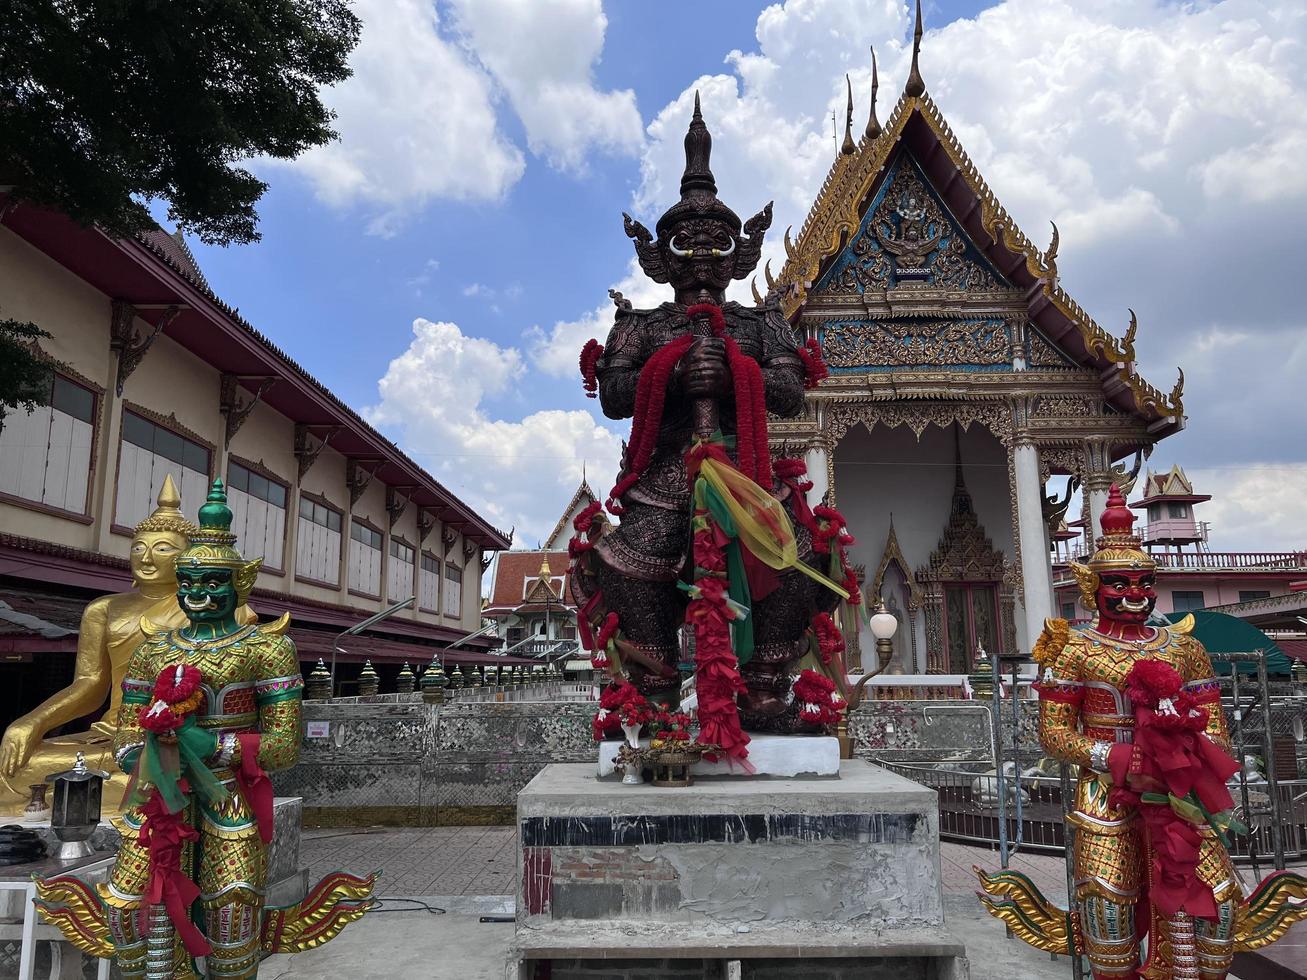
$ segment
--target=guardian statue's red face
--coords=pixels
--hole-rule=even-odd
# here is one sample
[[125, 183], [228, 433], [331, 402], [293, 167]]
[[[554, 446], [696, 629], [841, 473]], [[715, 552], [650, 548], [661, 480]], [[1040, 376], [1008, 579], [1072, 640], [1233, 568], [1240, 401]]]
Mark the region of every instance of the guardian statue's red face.
[[1127, 624], [1142, 624], [1146, 622], [1154, 609], [1157, 600], [1155, 571], [1149, 569], [1136, 571], [1118, 571], [1104, 572], [1099, 575], [1099, 585], [1095, 595], [1095, 605], [1101, 621], [1114, 621]]

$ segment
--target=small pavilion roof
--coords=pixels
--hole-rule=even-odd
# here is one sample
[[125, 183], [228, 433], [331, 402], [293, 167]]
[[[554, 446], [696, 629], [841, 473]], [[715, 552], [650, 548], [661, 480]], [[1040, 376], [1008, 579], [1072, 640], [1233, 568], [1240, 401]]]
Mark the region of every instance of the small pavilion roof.
[[1163, 473], [1148, 472], [1143, 488], [1143, 498], [1129, 505], [1133, 508], [1141, 509], [1158, 502], [1191, 503], [1205, 502], [1212, 499], [1211, 495], [1196, 494], [1190, 481], [1180, 466], [1175, 463], [1169, 472]]

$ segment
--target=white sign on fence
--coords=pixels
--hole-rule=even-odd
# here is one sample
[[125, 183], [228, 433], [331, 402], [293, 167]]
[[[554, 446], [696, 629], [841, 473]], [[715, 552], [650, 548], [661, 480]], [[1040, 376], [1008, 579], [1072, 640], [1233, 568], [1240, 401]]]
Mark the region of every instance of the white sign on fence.
[[307, 738], [328, 738], [330, 734], [330, 722], [326, 721], [309, 721], [307, 724]]

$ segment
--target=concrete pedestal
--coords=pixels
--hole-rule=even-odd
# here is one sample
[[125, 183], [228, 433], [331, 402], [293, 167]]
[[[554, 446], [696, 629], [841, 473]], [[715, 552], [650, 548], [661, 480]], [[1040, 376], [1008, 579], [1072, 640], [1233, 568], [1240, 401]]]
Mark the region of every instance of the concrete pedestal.
[[518, 795], [521, 869], [514, 948], [521, 978], [534, 978], [537, 964], [549, 962], [553, 980], [586, 976], [601, 959], [605, 977], [722, 976], [776, 980], [812, 976], [819, 957], [822, 977], [966, 979], [965, 948], [944, 932], [939, 860], [937, 799], [933, 791], [863, 761], [844, 762], [838, 778], [781, 780], [703, 779], [686, 789], [629, 786], [596, 779], [592, 765], [550, 765]]

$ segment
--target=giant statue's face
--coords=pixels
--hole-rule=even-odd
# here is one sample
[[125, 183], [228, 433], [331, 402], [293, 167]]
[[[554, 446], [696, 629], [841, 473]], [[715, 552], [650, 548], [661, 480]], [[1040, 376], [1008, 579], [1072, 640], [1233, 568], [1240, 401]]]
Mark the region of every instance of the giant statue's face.
[[177, 555], [187, 547], [186, 539], [178, 533], [167, 531], [144, 531], [134, 536], [129, 555], [131, 573], [135, 584], [172, 583], [175, 579]]
[[177, 569], [178, 599], [180, 607], [193, 623], [221, 623], [231, 618], [239, 604], [232, 569], [224, 568], [184, 565]]
[[1157, 599], [1155, 571], [1151, 570], [1134, 571], [1114, 571], [1102, 573], [1096, 595], [1097, 611], [1103, 619], [1132, 624], [1144, 624], [1153, 611]]
[[683, 220], [674, 225], [663, 249], [663, 257], [670, 283], [679, 291], [706, 289], [712, 292], [721, 292], [731, 283], [735, 269], [737, 240], [730, 227], [724, 222], [710, 218]]

